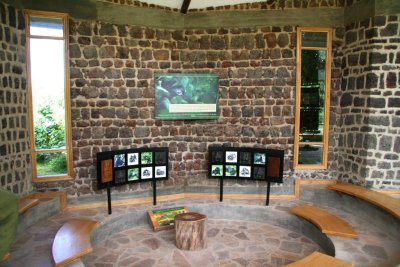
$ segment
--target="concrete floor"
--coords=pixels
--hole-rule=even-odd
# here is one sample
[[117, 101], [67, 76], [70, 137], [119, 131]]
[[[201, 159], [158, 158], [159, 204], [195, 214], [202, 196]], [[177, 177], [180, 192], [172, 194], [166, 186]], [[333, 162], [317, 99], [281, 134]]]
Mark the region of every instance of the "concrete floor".
[[94, 247], [94, 252], [83, 258], [85, 266], [100, 266], [104, 267], [121, 266], [220, 266], [280, 266], [300, 259], [316, 250], [320, 250], [318, 245], [302, 235], [276, 226], [255, 222], [228, 220], [220, 220], [208, 219], [207, 224], [207, 247], [199, 251], [185, 251], [178, 249], [175, 245], [175, 233], [174, 229], [157, 232], [152, 231], [148, 226], [137, 227], [114, 234]]
[[[193, 252], [179, 251], [174, 244], [174, 230], [167, 230], [159, 232], [153, 232], [146, 221], [136, 226], [121, 230], [116, 229], [94, 244], [94, 252], [84, 257], [78, 265], [82, 266], [82, 262], [87, 266], [244, 266], [279, 266], [299, 259], [315, 250], [321, 250], [317, 245], [301, 234], [270, 224], [259, 222], [231, 219], [227, 220], [223, 218], [225, 214], [220, 214], [221, 218], [208, 218], [208, 240], [207, 249]], [[207, 200], [185, 199], [177, 201], [172, 201], [155, 206], [147, 204], [113, 207], [113, 214], [108, 216], [106, 208], [87, 209], [75, 211], [67, 211], [38, 222], [18, 235], [12, 247], [11, 257], [8, 261], [0, 263], [1, 267], [43, 267], [52, 266], [51, 245], [57, 231], [69, 218], [80, 217], [98, 220], [103, 224], [110, 223], [127, 214], [139, 214], [145, 218], [147, 210], [160, 208], [195, 204], [200, 205], [213, 205], [219, 201], [211, 199]], [[375, 225], [348, 212], [330, 207], [325, 207], [351, 224], [359, 234], [358, 238], [353, 239], [331, 238], [336, 248], [336, 257], [350, 261], [360, 267], [390, 267], [397, 266], [400, 262], [400, 241]], [[286, 214], [290, 207], [305, 203], [299, 200], [272, 200], [270, 206], [266, 207], [263, 200], [244, 201], [240, 200], [225, 200], [221, 205], [230, 205], [241, 207], [262, 209], [266, 213], [273, 211], [278, 211]]]

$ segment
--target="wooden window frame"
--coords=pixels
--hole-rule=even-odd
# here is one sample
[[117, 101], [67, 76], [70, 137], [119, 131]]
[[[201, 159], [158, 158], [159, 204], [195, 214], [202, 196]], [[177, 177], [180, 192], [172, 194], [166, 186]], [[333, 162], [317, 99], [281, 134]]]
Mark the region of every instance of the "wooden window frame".
[[[331, 55], [332, 51], [332, 28], [308, 27], [297, 27], [297, 38], [296, 79], [296, 103], [295, 124], [294, 147], [294, 169], [327, 169], [328, 163], [329, 133], [329, 126], [330, 101], [331, 79], [331, 67], [332, 59]], [[324, 116], [323, 138], [322, 142], [300, 142], [300, 118], [301, 96], [301, 77], [302, 55], [302, 49], [313, 50], [325, 50], [326, 54], [325, 71], [326, 69], [325, 84]], [[303, 143], [323, 145], [322, 160], [321, 164], [298, 164], [299, 156], [299, 146]], [[327, 33], [327, 45], [324, 47], [316, 47], [302, 46], [302, 32], [323, 32]]]
[[[29, 124], [31, 151], [32, 173], [32, 179], [34, 183], [63, 181], [73, 179], [73, 157], [72, 142], [71, 119], [71, 111], [69, 71], [69, 48], [68, 35], [69, 31], [68, 20], [68, 14], [64, 13], [41, 11], [24, 9], [26, 32], [26, 47], [27, 59], [28, 81], [28, 92]], [[37, 175], [37, 167], [36, 160], [37, 150], [35, 145], [34, 126], [33, 105], [32, 92], [31, 73], [30, 50], [30, 38], [56, 40], [64, 40], [64, 71], [65, 75], [64, 82], [64, 94], [65, 116], [65, 132], [66, 144], [65, 149], [40, 149], [41, 152], [65, 152], [67, 160], [67, 173], [65, 174], [40, 176]], [[63, 29], [63, 37], [55, 37], [35, 35], [30, 35], [30, 16], [39, 16], [62, 19], [64, 28]]]

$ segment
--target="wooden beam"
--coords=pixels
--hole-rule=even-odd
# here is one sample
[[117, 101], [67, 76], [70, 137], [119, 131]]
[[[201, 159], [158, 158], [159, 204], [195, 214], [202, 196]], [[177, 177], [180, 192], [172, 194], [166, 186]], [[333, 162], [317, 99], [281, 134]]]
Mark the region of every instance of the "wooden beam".
[[184, 0], [181, 7], [180, 12], [184, 14], [186, 14], [188, 10], [191, 0]]

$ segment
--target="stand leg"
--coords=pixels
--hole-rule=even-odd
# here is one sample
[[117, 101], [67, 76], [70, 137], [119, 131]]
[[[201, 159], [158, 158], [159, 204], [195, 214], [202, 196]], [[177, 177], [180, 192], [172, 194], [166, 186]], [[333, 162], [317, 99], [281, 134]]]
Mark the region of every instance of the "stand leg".
[[153, 205], [157, 205], [156, 192], [156, 181], [154, 177], [152, 181], [153, 185]]
[[108, 208], [108, 213], [109, 215], [112, 214], [111, 199], [111, 194], [110, 185], [111, 184], [107, 183], [107, 192]]
[[221, 176], [220, 181], [220, 202], [224, 201], [223, 200], [223, 179]]
[[266, 206], [270, 205], [269, 204], [270, 194], [270, 182], [267, 182], [267, 189], [266, 202]]

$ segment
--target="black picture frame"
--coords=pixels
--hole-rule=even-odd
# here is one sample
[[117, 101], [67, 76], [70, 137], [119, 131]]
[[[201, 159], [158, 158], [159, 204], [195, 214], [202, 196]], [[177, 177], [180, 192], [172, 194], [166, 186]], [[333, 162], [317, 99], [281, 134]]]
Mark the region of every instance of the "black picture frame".
[[238, 170], [239, 177], [244, 178], [251, 178], [252, 176], [252, 169], [250, 165], [239, 165], [239, 172]]
[[141, 165], [149, 165], [153, 163], [153, 152], [151, 151], [144, 151], [140, 153], [140, 161]]
[[254, 169], [254, 178], [257, 180], [265, 180], [265, 167], [257, 166], [255, 166]]
[[223, 176], [224, 165], [220, 164], [215, 164], [211, 165], [211, 167], [210, 171], [211, 171], [210, 175], [213, 177], [219, 177]]
[[239, 163], [242, 164], [251, 164], [252, 162], [252, 153], [249, 151], [241, 151], [239, 154]]
[[225, 170], [224, 175], [225, 173], [225, 177], [237, 177], [238, 171], [237, 165], [233, 164], [226, 164], [224, 170]]
[[211, 156], [212, 162], [217, 163], [223, 163], [224, 161], [224, 153], [225, 152], [221, 151], [215, 150], [217, 151], [211, 151]]
[[125, 184], [126, 182], [126, 173], [125, 169], [115, 169], [114, 172], [114, 180], [115, 184]]
[[140, 175], [142, 180], [147, 179], [152, 179], [153, 177], [153, 169], [150, 165], [150, 167], [143, 167], [139, 170], [141, 171]]
[[127, 153], [127, 165], [130, 166], [134, 166], [139, 165], [139, 153], [137, 152], [133, 152], [135, 153]]
[[156, 166], [154, 172], [154, 176], [156, 179], [165, 178], [166, 176], [167, 170], [167, 166]]
[[209, 146], [209, 171], [208, 169], [209, 178], [238, 179], [258, 180], [263, 181], [279, 183], [283, 183], [284, 152], [283, 150], [263, 148], [239, 147], [241, 148]]
[[130, 181], [136, 181], [140, 179], [140, 168], [136, 167], [132, 168], [128, 168], [127, 171], [127, 180]]
[[[99, 190], [111, 187], [134, 183], [146, 182], [158, 180], [165, 180], [169, 178], [169, 161], [168, 157], [169, 153], [168, 147], [159, 147], [155, 148], [140, 148], [120, 150], [110, 151], [106, 151], [97, 153], [97, 189]], [[156, 174], [157, 169], [159, 174], [157, 176]]]
[[123, 167], [125, 166], [126, 158], [124, 153], [120, 153], [122, 154], [114, 154], [114, 168], [118, 168]]
[[238, 157], [238, 152], [236, 151], [230, 151], [230, 150], [225, 152], [225, 162], [228, 163], [237, 163]]
[[155, 157], [154, 155], [155, 160], [154, 160], [156, 165], [159, 165], [166, 164], [167, 160], [167, 154], [163, 151], [159, 151], [161, 152], [156, 152], [154, 153]]

